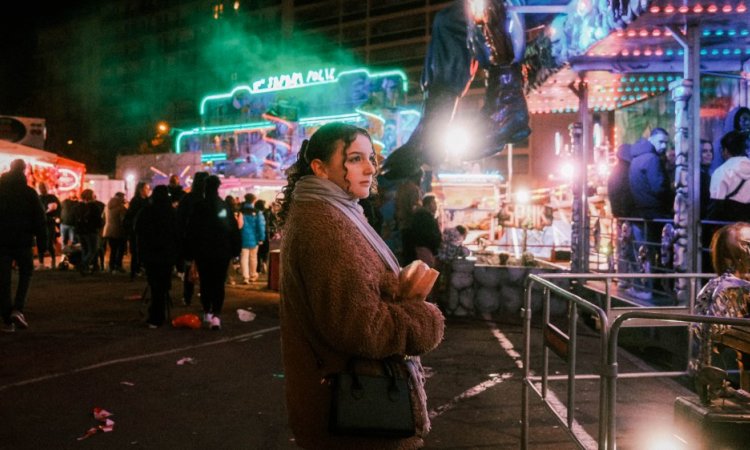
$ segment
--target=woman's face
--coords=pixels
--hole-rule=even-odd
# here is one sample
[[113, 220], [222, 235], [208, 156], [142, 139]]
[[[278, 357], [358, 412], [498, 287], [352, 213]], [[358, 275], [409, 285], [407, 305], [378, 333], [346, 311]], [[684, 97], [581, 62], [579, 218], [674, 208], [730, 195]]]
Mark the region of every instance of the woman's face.
[[701, 146], [701, 165], [711, 165], [713, 158], [713, 146], [709, 143], [703, 143]]
[[343, 150], [344, 142], [340, 140], [337, 144], [337, 148], [328, 162], [322, 162], [320, 169], [315, 171], [316, 175], [329, 180], [333, 182], [353, 197], [360, 199], [369, 197], [375, 169], [375, 155], [370, 141], [366, 136], [358, 134], [355, 140], [346, 151], [345, 156]]

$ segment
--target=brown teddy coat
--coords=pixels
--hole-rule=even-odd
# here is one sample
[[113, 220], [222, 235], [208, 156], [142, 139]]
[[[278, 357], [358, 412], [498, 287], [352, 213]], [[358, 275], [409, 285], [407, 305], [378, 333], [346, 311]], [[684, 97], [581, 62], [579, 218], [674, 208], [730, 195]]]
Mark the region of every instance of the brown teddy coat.
[[[444, 317], [435, 305], [419, 300], [408, 301], [397, 298], [398, 278], [383, 262], [375, 250], [342, 212], [324, 201], [293, 202], [284, 230], [281, 247], [281, 309], [282, 349], [285, 377], [285, 392], [290, 426], [300, 447], [312, 449], [407, 449], [422, 447], [424, 441], [419, 436], [403, 439], [366, 438], [333, 436], [327, 432], [331, 394], [329, 385], [320, 381], [327, 375], [341, 371], [352, 356], [377, 359], [395, 355], [421, 355], [435, 348], [442, 341], [444, 330]], [[427, 411], [412, 394], [418, 430], [423, 426]]]

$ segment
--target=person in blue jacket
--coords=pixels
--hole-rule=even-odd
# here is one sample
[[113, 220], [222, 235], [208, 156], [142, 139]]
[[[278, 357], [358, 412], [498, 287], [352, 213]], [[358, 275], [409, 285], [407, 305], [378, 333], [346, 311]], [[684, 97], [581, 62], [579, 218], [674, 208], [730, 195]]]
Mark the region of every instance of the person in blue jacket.
[[242, 230], [242, 248], [240, 258], [240, 265], [244, 284], [249, 284], [258, 279], [258, 249], [265, 239], [266, 231], [266, 225], [264, 216], [262, 212], [255, 208], [255, 203], [256, 197], [252, 194], [248, 194], [242, 208], [243, 223]]

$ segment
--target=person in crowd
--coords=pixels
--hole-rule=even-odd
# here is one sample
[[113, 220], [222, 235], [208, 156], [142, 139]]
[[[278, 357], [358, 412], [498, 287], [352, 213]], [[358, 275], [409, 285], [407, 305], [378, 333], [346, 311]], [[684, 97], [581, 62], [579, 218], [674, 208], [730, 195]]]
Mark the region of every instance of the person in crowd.
[[247, 285], [258, 280], [259, 275], [257, 271], [258, 265], [258, 248], [265, 238], [266, 228], [265, 219], [263, 213], [255, 208], [256, 196], [251, 193], [245, 194], [245, 201], [242, 206], [243, 225], [242, 228], [242, 248], [240, 258], [240, 263], [243, 279], [243, 283]]
[[267, 267], [270, 248], [269, 224], [271, 211], [266, 205], [265, 200], [261, 199], [256, 201], [255, 206], [256, 210], [262, 214], [265, 226], [264, 227], [264, 234], [262, 240], [259, 244], [258, 249], [258, 260], [257, 265], [259, 273], [267, 273]]
[[[666, 172], [665, 165], [665, 153], [669, 144], [669, 134], [665, 129], [656, 127], [652, 130], [648, 139], [642, 138], [631, 146], [630, 150], [632, 159], [629, 171], [629, 184], [633, 199], [633, 212], [635, 217], [640, 217], [647, 220], [644, 224], [634, 221], [631, 225], [635, 247], [640, 254], [642, 246], [649, 260], [654, 259], [656, 252], [648, 246], [658, 244], [661, 240], [661, 225], [657, 222], [651, 222], [651, 219], [669, 219], [673, 214], [674, 191], [669, 185], [669, 177]], [[644, 300], [650, 299], [652, 295], [652, 279], [644, 278], [641, 286], [631, 286], [627, 293], [636, 298]]]
[[[629, 174], [632, 157], [630, 151], [630, 144], [623, 144], [618, 147], [616, 155], [617, 161], [608, 178], [607, 190], [612, 214], [617, 221], [617, 260], [616, 269], [618, 273], [631, 273], [636, 271], [636, 253], [631, 231], [633, 223], [622, 219], [633, 217], [634, 201], [630, 187]], [[620, 279], [617, 286], [626, 290], [631, 284], [628, 279]]]
[[56, 269], [56, 246], [58, 234], [58, 222], [60, 221], [61, 207], [61, 202], [55, 194], [49, 192], [46, 182], [39, 182], [37, 186], [39, 193], [39, 197], [45, 210], [46, 236], [37, 238], [37, 255], [40, 268], [44, 268], [44, 258], [47, 251], [50, 256], [52, 269]]
[[[38, 239], [46, 233], [45, 227], [46, 222], [44, 209], [36, 191], [27, 184], [26, 172], [26, 164], [21, 158], [11, 162], [9, 171], [0, 177], [0, 315], [2, 319], [2, 332], [14, 332], [17, 327], [23, 329], [28, 328], [28, 323], [24, 315], [24, 311], [33, 271], [33, 253], [34, 237]], [[11, 293], [13, 264], [18, 268], [18, 277], [14, 299]]]
[[86, 189], [81, 192], [81, 200], [77, 206], [76, 215], [76, 222], [75, 229], [81, 244], [81, 261], [78, 268], [81, 275], [91, 274], [93, 266], [98, 253], [98, 236], [104, 224], [101, 211], [99, 207], [95, 202], [95, 196], [93, 190]]
[[[747, 277], [750, 272], [750, 222], [736, 222], [724, 226], [715, 233], [711, 241], [711, 255], [717, 276], [706, 283], [697, 295], [695, 302], [695, 314], [713, 316], [743, 318], [750, 317], [750, 282]], [[728, 326], [694, 323], [690, 327], [694, 340], [688, 367], [693, 375], [698, 376], [703, 368], [710, 366], [721, 366], [725, 369], [735, 369], [743, 364], [736, 364], [731, 356], [736, 353], [711, 344], [714, 339], [728, 330]], [[711, 395], [706, 385], [698, 379], [696, 385], [702, 401], [707, 404]], [[738, 363], [742, 358], [737, 354]]]
[[[237, 221], [238, 229], [242, 230], [244, 222], [243, 216], [241, 208], [242, 206], [238, 198], [230, 194], [225, 196], [224, 200]], [[233, 286], [237, 284], [235, 277], [237, 270], [240, 266], [239, 258], [233, 258], [228, 268], [227, 275], [227, 281], [229, 285]]]
[[412, 215], [410, 226], [403, 233], [403, 261], [404, 265], [418, 259], [426, 263], [431, 267], [435, 267], [436, 263], [435, 258], [441, 244], [442, 234], [436, 215], [438, 208], [437, 200], [434, 194], [426, 194], [422, 199], [422, 206], [417, 208]]
[[108, 270], [112, 273], [125, 273], [122, 264], [127, 244], [127, 237], [124, 227], [124, 218], [127, 211], [125, 195], [123, 192], [117, 192], [109, 201], [105, 213], [105, 223], [103, 232], [103, 236], [109, 248], [109, 259]]
[[405, 286], [399, 286], [400, 267], [394, 254], [367, 221], [357, 201], [370, 195], [375, 169], [373, 144], [366, 130], [344, 123], [329, 123], [319, 128], [302, 146], [297, 160], [287, 171], [287, 185], [283, 188], [279, 218], [283, 231], [281, 243], [281, 340], [285, 379], [285, 393], [289, 423], [297, 445], [304, 448], [344, 448], [371, 449], [420, 447], [429, 426], [425, 402], [423, 379], [412, 378], [416, 429], [416, 436], [400, 439], [335, 436], [328, 431], [328, 416], [320, 412], [330, 410], [331, 388], [320, 381], [322, 375], [340, 371], [352, 357], [373, 359], [411, 355], [416, 374], [420, 372], [419, 355], [426, 353], [441, 343], [444, 331], [444, 318], [439, 309], [419, 296], [409, 297], [403, 293]]
[[180, 239], [180, 256], [178, 262], [178, 271], [183, 272], [183, 305], [187, 306], [191, 306], [195, 285], [194, 281], [189, 275], [193, 261], [186, 256], [188, 243], [186, 234], [188, 222], [196, 203], [203, 199], [205, 195], [205, 180], [209, 176], [208, 172], [201, 171], [195, 173], [191, 187], [189, 192], [185, 194], [179, 204], [177, 209], [178, 231]]
[[456, 225], [458, 226], [446, 228], [443, 232], [440, 247], [437, 253], [437, 259], [443, 267], [447, 264], [458, 258], [463, 258], [469, 256], [471, 252], [464, 244], [468, 231], [464, 225]]
[[131, 282], [140, 273], [141, 267], [141, 262], [139, 257], [135, 232], [135, 218], [143, 207], [146, 205], [151, 189], [149, 183], [142, 181], [137, 183], [134, 194], [129, 202], [128, 208], [123, 223], [124, 228], [128, 238], [131, 259], [130, 276]]
[[97, 238], [96, 257], [93, 266], [93, 271], [97, 273], [100, 269], [104, 270], [105, 266], [106, 244], [103, 234], [105, 223], [105, 216], [106, 206], [103, 202], [99, 200], [95, 192], [93, 202], [99, 212], [101, 219], [101, 225], [97, 231]]
[[721, 138], [722, 155], [726, 161], [711, 174], [710, 192], [709, 219], [723, 221], [750, 221], [750, 174], [750, 159], [746, 154], [748, 136], [747, 132], [730, 131]]
[[177, 218], [167, 186], [161, 185], [154, 188], [152, 195], [146, 205], [142, 208], [135, 221], [135, 229], [140, 258], [146, 270], [147, 281], [151, 292], [151, 301], [149, 305], [147, 323], [150, 328], [157, 328], [163, 325], [167, 317], [166, 312], [170, 304], [170, 296], [172, 272], [178, 257], [178, 247]]
[[169, 196], [173, 206], [176, 207], [179, 203], [184, 195], [185, 195], [185, 191], [180, 183], [180, 179], [178, 175], [172, 174], [169, 178], [168, 185], [167, 185]]
[[381, 204], [380, 197], [377, 193], [373, 193], [373, 194], [359, 201], [360, 206], [362, 206], [364, 213], [367, 218], [368, 222], [378, 234], [382, 233], [383, 224], [384, 218], [380, 208]]
[[727, 133], [731, 131], [746, 132], [750, 133], [750, 108], [743, 106], [731, 108], [726, 117], [725, 117], [721, 136], [714, 143], [714, 147], [718, 149], [714, 154], [714, 155], [710, 171], [712, 173], [722, 164], [727, 160], [723, 155], [721, 149], [721, 138]]
[[71, 192], [61, 203], [60, 229], [63, 246], [67, 246], [78, 242], [77, 238], [75, 235], [75, 211], [79, 200], [74, 192]]
[[714, 150], [713, 145], [710, 140], [702, 139], [700, 141], [701, 154], [700, 171], [700, 215], [703, 220], [708, 216], [708, 209], [710, 202], [710, 191], [711, 169], [711, 164], [713, 160]]
[[200, 280], [200, 299], [204, 313], [203, 321], [213, 330], [221, 329], [221, 316], [225, 295], [225, 279], [230, 260], [240, 255], [241, 241], [240, 231], [233, 214], [227, 205], [219, 196], [218, 192], [221, 181], [216, 175], [209, 175], [205, 181], [205, 197], [196, 203], [187, 223], [186, 242], [187, 258], [196, 262]]

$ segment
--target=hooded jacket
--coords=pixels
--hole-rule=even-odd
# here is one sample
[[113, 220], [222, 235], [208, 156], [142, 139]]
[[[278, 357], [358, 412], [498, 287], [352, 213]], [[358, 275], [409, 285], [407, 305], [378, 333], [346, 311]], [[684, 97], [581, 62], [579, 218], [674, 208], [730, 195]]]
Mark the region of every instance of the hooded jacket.
[[669, 185], [669, 180], [659, 155], [649, 140], [642, 138], [631, 146], [630, 152], [632, 157], [629, 173], [629, 184], [633, 199], [634, 208], [633, 213], [646, 219], [661, 218], [667, 218], [671, 216], [673, 209], [672, 203], [674, 196]]
[[736, 156], [730, 158], [715, 170], [711, 177], [710, 189], [709, 218], [713, 220], [740, 221], [750, 221], [750, 158], [743, 156]]
[[609, 176], [608, 181], [608, 194], [612, 213], [614, 217], [632, 217], [634, 204], [633, 197], [630, 187], [629, 176], [630, 165], [632, 159], [629, 144], [623, 144], [618, 148], [617, 155], [617, 162]]
[[[421, 447], [424, 441], [418, 436], [401, 439], [332, 436], [327, 430], [332, 390], [322, 379], [345, 368], [352, 355], [375, 360], [394, 355], [421, 355], [435, 348], [442, 341], [444, 330], [444, 316], [434, 304], [415, 300], [408, 301], [397, 298], [398, 278], [384, 263], [356, 226], [340, 211], [326, 202], [307, 201], [292, 203], [281, 243], [281, 338], [285, 377], [285, 393], [290, 426], [299, 447], [315, 449], [408, 449]], [[426, 428], [426, 406], [415, 399], [416, 393], [412, 390], [415, 418], [418, 430]], [[422, 385], [416, 388], [424, 394]]]

